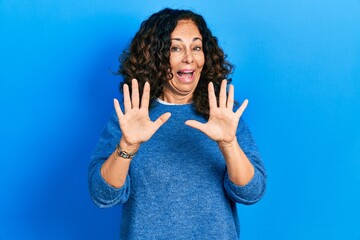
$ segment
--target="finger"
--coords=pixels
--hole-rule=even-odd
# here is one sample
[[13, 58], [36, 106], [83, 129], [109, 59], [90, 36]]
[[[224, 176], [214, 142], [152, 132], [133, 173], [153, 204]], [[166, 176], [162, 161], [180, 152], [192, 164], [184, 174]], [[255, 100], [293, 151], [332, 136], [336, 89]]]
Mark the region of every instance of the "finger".
[[248, 99], [245, 99], [241, 106], [240, 107], [236, 112], [236, 116], [239, 118], [241, 117], [248, 104]]
[[231, 84], [230, 83], [229, 89], [227, 101], [227, 108], [231, 110], [233, 110], [234, 98], [234, 86]]
[[195, 120], [187, 120], [185, 123], [185, 125], [189, 126], [193, 128], [201, 131], [205, 133], [205, 124], [199, 122]]
[[139, 108], [139, 96], [138, 81], [136, 79], [132, 79], [132, 97], [131, 95], [132, 107], [135, 108]]
[[153, 123], [155, 123], [156, 131], [159, 128], [170, 118], [171, 114], [170, 112], [167, 112], [163, 114]]
[[223, 81], [222, 79], [221, 86], [219, 96], [219, 107], [226, 107], [226, 91], [227, 81], [225, 78]]
[[143, 95], [142, 94], [141, 104], [141, 108], [145, 108], [147, 109], [149, 105], [150, 91], [150, 86], [148, 82], [146, 82], [144, 86]]
[[210, 111], [212, 110], [210, 109], [217, 108], [217, 104], [216, 97], [214, 89], [214, 86], [212, 82], [211, 81], [208, 85], [208, 95]]
[[131, 103], [129, 90], [129, 86], [126, 84], [125, 83], [123, 87], [124, 97], [124, 103], [125, 113], [129, 111], [130, 109], [131, 111]]
[[114, 107], [117, 115], [119, 119], [122, 118], [123, 114], [122, 109], [121, 111], [120, 105], [117, 99], [115, 97], [114, 100]]

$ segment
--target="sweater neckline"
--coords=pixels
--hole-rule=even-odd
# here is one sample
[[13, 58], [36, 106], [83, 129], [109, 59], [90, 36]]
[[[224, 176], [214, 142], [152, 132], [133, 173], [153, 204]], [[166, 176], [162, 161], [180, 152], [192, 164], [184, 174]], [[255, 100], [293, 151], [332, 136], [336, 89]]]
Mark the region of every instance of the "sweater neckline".
[[164, 101], [159, 98], [157, 98], [156, 101], [161, 104], [163, 105], [172, 106], [185, 106], [194, 104], [192, 102], [190, 103], [185, 103], [181, 104], [175, 103], [169, 103]]

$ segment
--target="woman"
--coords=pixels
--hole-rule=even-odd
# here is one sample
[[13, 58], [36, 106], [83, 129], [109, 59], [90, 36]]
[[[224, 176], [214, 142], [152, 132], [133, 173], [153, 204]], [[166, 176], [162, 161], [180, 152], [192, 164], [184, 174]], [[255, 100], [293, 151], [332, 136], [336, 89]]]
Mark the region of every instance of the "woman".
[[254, 141], [244, 121], [240, 118], [247, 105], [246, 99], [239, 108], [234, 110], [234, 88], [231, 84], [227, 93], [227, 78], [231, 68], [217, 42], [201, 16], [190, 11], [164, 9], [143, 22], [129, 49], [122, 57], [119, 72], [124, 77], [123, 92], [124, 98], [121, 108], [118, 101], [114, 100], [115, 112], [111, 117], [94, 151], [89, 169], [89, 188], [92, 199], [99, 207], [109, 207], [119, 204], [123, 204], [121, 227], [121, 239], [238, 239], [240, 233], [236, 207], [235, 203], [252, 204], [260, 200], [264, 193], [266, 174]]

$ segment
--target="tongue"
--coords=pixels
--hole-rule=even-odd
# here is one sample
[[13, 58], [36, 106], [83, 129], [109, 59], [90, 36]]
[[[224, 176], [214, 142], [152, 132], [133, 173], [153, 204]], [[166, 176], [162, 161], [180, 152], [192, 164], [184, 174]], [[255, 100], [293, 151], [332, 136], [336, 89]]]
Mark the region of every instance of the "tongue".
[[188, 83], [192, 81], [193, 73], [194, 72], [178, 72], [177, 74], [180, 81], [185, 82], [183, 83]]

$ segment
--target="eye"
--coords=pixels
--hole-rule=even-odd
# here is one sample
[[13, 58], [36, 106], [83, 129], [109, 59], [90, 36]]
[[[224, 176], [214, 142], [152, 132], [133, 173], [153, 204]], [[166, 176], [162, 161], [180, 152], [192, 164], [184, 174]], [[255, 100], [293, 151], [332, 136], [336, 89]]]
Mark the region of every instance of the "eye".
[[171, 52], [178, 52], [182, 50], [180, 48], [176, 46], [172, 46], [170, 49]]
[[196, 46], [192, 49], [196, 51], [201, 51], [202, 49], [202, 47], [198, 46]]

